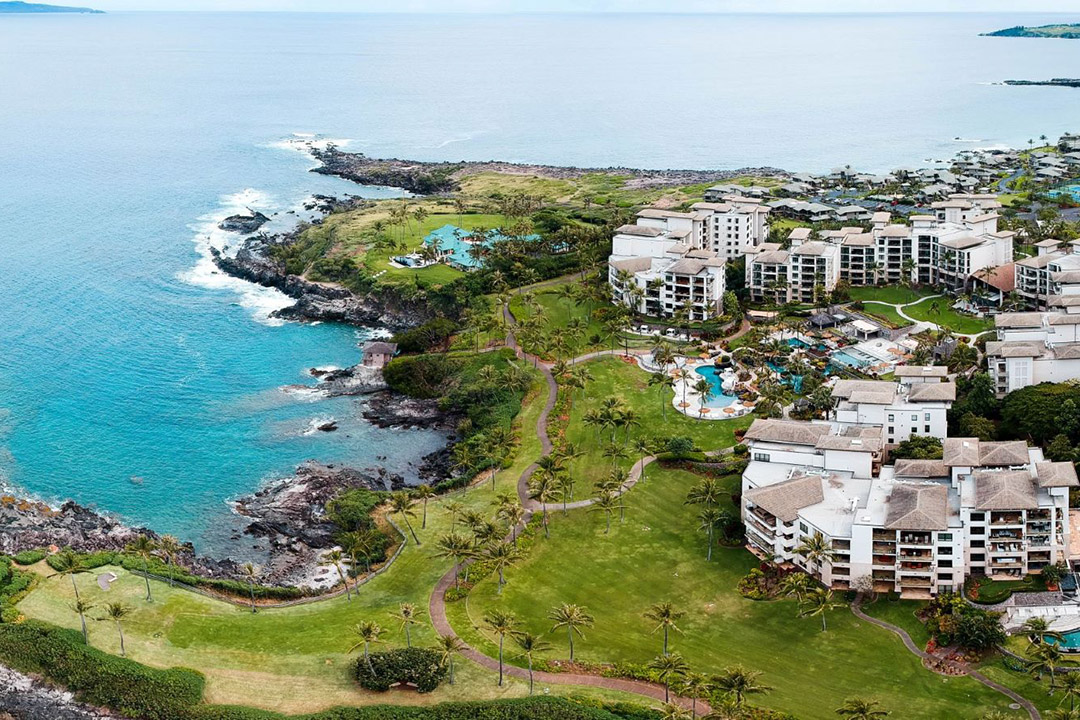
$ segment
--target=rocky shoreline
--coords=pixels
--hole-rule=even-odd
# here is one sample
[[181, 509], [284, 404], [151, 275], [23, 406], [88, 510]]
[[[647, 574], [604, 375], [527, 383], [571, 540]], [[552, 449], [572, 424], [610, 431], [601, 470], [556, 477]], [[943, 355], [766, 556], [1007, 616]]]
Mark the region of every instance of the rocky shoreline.
[[52, 687], [6, 667], [0, 665], [0, 720], [114, 720], [120, 717], [78, 702], [74, 698], [72, 693]]

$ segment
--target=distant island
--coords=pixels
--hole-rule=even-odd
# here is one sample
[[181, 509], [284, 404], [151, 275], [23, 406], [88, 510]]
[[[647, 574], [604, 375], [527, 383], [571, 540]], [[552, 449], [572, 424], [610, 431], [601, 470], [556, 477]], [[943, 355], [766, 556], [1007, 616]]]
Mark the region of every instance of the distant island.
[[982, 33], [981, 36], [1004, 37], [1055, 38], [1066, 39], [1080, 39], [1080, 24], [1054, 24], [1050, 25], [1027, 27], [1029, 26], [1017, 26], [987, 33]]
[[1047, 86], [1070, 87], [1080, 87], [1080, 78], [1054, 78], [1049, 80], [1005, 80], [1003, 84], [1007, 85], [1022, 86]]
[[90, 8], [62, 6], [34, 3], [29, 3], [18, 1], [0, 1], [0, 14], [32, 14], [55, 13], [70, 13], [101, 14], [104, 12]]

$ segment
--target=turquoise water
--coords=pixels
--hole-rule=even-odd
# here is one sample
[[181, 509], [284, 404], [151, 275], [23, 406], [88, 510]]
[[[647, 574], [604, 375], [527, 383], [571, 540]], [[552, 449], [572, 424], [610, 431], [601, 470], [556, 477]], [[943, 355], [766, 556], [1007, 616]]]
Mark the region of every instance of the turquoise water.
[[[277, 215], [280, 228], [309, 193], [359, 192], [349, 183], [309, 173], [310, 162], [287, 142], [297, 133], [319, 133], [370, 155], [442, 160], [489, 158], [596, 166], [705, 167], [777, 166], [810, 172], [845, 165], [877, 171], [980, 146], [1024, 144], [1029, 137], [1078, 129], [1080, 93], [1055, 88], [994, 86], [1001, 79], [1057, 77], [1080, 64], [1080, 43], [981, 38], [977, 32], [1014, 25], [1079, 19], [1065, 15], [964, 15], [680, 16], [200, 14], [113, 13], [93, 16], [0, 16], [0, 481], [48, 499], [74, 498], [198, 542], [203, 550], [225, 547], [232, 528], [226, 502], [308, 458], [368, 465], [385, 455], [393, 469], [404, 471], [439, 440], [425, 432], [376, 430], [356, 418], [357, 400], [311, 401], [278, 388], [306, 380], [308, 366], [355, 363], [363, 333], [331, 325], [271, 325], [266, 316], [283, 298], [215, 274], [206, 259], [208, 242], [230, 242], [212, 229], [217, 219], [248, 206]], [[682, 107], [677, 128], [627, 101], [692, 73], [694, 101]], [[881, 112], [897, 105], [897, 88], [921, 88], [918, 113]], [[312, 420], [332, 415], [343, 425], [337, 434], [305, 434]], [[650, 38], [650, 53], [626, 53], [627, 38]], [[836, 62], [836, 47], [876, 62]], [[791, 133], [792, 107], [798, 107], [799, 132]]]
[[1061, 639], [1051, 637], [1047, 638], [1050, 643], [1057, 645], [1069, 651], [1074, 652], [1080, 651], [1080, 630], [1074, 630], [1062, 634]]
[[721, 374], [715, 366], [706, 366], [704, 367], [696, 368], [695, 372], [708, 380], [713, 388], [713, 394], [705, 404], [705, 407], [712, 408], [724, 408], [729, 406], [735, 401], [736, 397], [723, 392]]
[[1057, 198], [1065, 198], [1070, 199], [1076, 202], [1080, 202], [1080, 185], [1068, 185], [1049, 191], [1047, 194], [1052, 197]]
[[870, 365], [872, 361], [863, 354], [856, 350], [838, 350], [832, 353], [831, 358], [833, 361], [850, 367], [859, 368], [865, 367]]
[[[465, 268], [472, 268], [479, 267], [482, 263], [482, 259], [478, 259], [470, 253], [470, 249], [476, 245], [485, 246], [507, 239], [503, 234], [494, 229], [488, 230], [483, 241], [479, 242], [470, 242], [463, 239], [471, 236], [471, 232], [451, 224], [447, 224], [431, 232], [424, 240], [425, 245], [430, 245], [437, 240], [441, 251], [449, 251], [449, 259], [452, 264]], [[523, 240], [528, 241], [539, 240], [539, 235], [525, 235]]]

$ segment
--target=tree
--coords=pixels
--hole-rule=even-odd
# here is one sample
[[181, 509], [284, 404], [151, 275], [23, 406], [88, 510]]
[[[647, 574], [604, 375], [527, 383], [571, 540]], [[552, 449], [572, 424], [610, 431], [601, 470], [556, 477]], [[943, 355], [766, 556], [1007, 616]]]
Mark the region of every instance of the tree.
[[1029, 658], [1026, 664], [1028, 673], [1033, 675], [1036, 679], [1040, 679], [1045, 672], [1050, 674], [1050, 689], [1055, 688], [1055, 674], [1057, 667], [1063, 662], [1063, 654], [1057, 645], [1047, 643], [1033, 646], [1029, 650]]
[[656, 623], [653, 633], [663, 630], [663, 644], [662, 655], [668, 655], [669, 631], [681, 632], [676, 623], [685, 615], [684, 611], [677, 610], [671, 602], [661, 602], [653, 605], [643, 614], [645, 618]]
[[429, 485], [425, 484], [421, 484], [413, 491], [416, 498], [422, 500], [422, 529], [426, 529], [427, 510], [428, 500], [435, 496], [434, 489]]
[[693, 389], [699, 396], [699, 415], [704, 415], [705, 408], [708, 402], [714, 393], [714, 387], [710, 381], [703, 377], [694, 383]]
[[347, 598], [351, 603], [351, 595], [346, 573], [343, 571], [342, 563], [345, 557], [344, 553], [339, 549], [335, 548], [327, 552], [323, 557], [319, 564], [321, 565], [334, 567], [340, 579], [343, 583], [346, 590]]
[[666, 421], [666, 408], [668, 403], [666, 399], [666, 390], [674, 387], [674, 379], [670, 376], [663, 372], [655, 372], [650, 375], [648, 383], [650, 386], [658, 388], [658, 394], [662, 409], [662, 416]]
[[521, 556], [517, 547], [513, 544], [501, 542], [496, 542], [487, 546], [483, 558], [498, 574], [498, 585], [497, 594], [500, 594], [506, 582], [503, 571], [519, 560]]
[[625, 507], [620, 501], [618, 496], [611, 492], [605, 492], [593, 501], [590, 507], [590, 512], [602, 512], [605, 516], [606, 523], [605, 530], [605, 535], [609, 534], [612, 514], [618, 510]]
[[241, 566], [241, 574], [248, 583], [251, 607], [252, 614], [257, 613], [257, 608], [255, 602], [255, 593], [254, 588], [255, 582], [258, 577], [260, 571], [258, 567], [248, 561]]
[[805, 573], [799, 572], [794, 572], [785, 576], [780, 584], [780, 589], [782, 593], [788, 596], [794, 596], [798, 602], [802, 602], [803, 598], [815, 587], [815, 583], [811, 577]]
[[[353, 652], [359, 647], [363, 647], [364, 658], [370, 672], [374, 673], [370, 658], [370, 645], [375, 643], [380, 642], [379, 638], [383, 631], [380, 625], [373, 621], [364, 621], [354, 626], [354, 634], [361, 639], [349, 649], [349, 653]], [[453, 675], [451, 670], [451, 684]]]
[[699, 529], [706, 533], [708, 539], [707, 558], [707, 562], [711, 562], [711, 557], [714, 544], [714, 533], [716, 528], [720, 523], [723, 517], [723, 513], [716, 507], [707, 506], [701, 510], [698, 516], [699, 522]]
[[502, 687], [504, 676], [504, 639], [515, 632], [517, 624], [517, 620], [515, 616], [509, 613], [497, 610], [493, 610], [485, 616], [484, 621], [487, 628], [499, 637], [499, 676], [498, 685]]
[[420, 610], [419, 612], [413, 603], [404, 602], [399, 604], [399, 608], [397, 613], [392, 616], [399, 621], [399, 627], [404, 630], [407, 642], [407, 647], [411, 647], [411, 626], [419, 624]]
[[88, 645], [88, 635], [85, 617], [86, 613], [95, 607], [94, 605], [86, 601], [80, 599], [71, 605], [72, 610], [76, 612], [79, 616], [81, 624], [82, 633], [84, 640], [84, 644]]
[[891, 455], [895, 459], [941, 459], [943, 454], [941, 439], [931, 436], [913, 436], [899, 443]]
[[836, 710], [836, 714], [853, 720], [879, 720], [888, 716], [890, 713], [880, 708], [880, 703], [875, 700], [867, 700], [859, 698], [851, 698], [846, 700], [842, 706]]
[[[179, 555], [181, 548], [179, 541], [174, 536], [166, 534], [161, 537], [158, 544], [158, 552], [165, 561], [167, 566], [172, 566]], [[169, 582], [171, 588], [175, 585], [173, 574], [169, 572]]]
[[819, 573], [824, 563], [833, 561], [836, 553], [831, 546], [831, 542], [826, 539], [821, 532], [815, 532], [814, 536], [804, 536], [801, 543], [795, 549], [796, 553], [806, 558], [808, 564], [812, 569], [816, 568]]
[[56, 569], [55, 576], [70, 576], [76, 600], [77, 602], [80, 598], [80, 593], [75, 578], [76, 574], [84, 573], [89, 571], [78, 554], [69, 548], [65, 548], [54, 555], [53, 560], [53, 567]]
[[1058, 433], [1046, 448], [1045, 453], [1047, 458], [1053, 461], [1073, 461], [1076, 456], [1076, 452], [1074, 448], [1073, 444], [1066, 434]]
[[713, 686], [721, 693], [731, 699], [737, 708], [741, 708], [745, 702], [747, 696], [766, 693], [773, 688], [759, 683], [760, 672], [746, 670], [740, 666], [727, 667], [724, 672], [712, 679]]
[[1027, 637], [1030, 645], [1038, 645], [1043, 643], [1047, 637], [1060, 638], [1060, 633], [1051, 631], [1049, 622], [1043, 617], [1031, 617], [1024, 622], [1020, 629], [1021, 633]]
[[637, 437], [634, 441], [632, 450], [641, 457], [638, 463], [639, 471], [639, 480], [644, 482], [645, 476], [645, 459], [650, 456], [652, 452], [652, 444], [648, 438], [642, 437]]
[[648, 668], [655, 671], [660, 682], [664, 685], [665, 693], [665, 703], [670, 702], [670, 686], [672, 682], [684, 676], [691, 669], [679, 653], [659, 655], [648, 663]]
[[142, 558], [142, 566], [143, 574], [146, 586], [146, 601], [152, 601], [152, 595], [149, 581], [148, 564], [150, 558], [156, 549], [156, 544], [153, 539], [146, 535], [139, 534], [136, 539], [128, 544], [125, 549], [129, 552], [137, 555]]
[[576, 604], [564, 603], [549, 612], [548, 617], [554, 623], [550, 632], [553, 633], [561, 628], [566, 628], [568, 635], [570, 663], [574, 661], [574, 635], [577, 634], [581, 639], [585, 638], [582, 628], [592, 627], [594, 620], [585, 607]]
[[822, 632], [826, 631], [826, 612], [839, 608], [842, 604], [833, 600], [833, 591], [822, 588], [818, 588], [805, 596], [800, 604], [801, 606], [799, 614], [800, 617], [811, 617], [820, 616], [822, 621]]
[[121, 657], [126, 657], [125, 643], [122, 624], [122, 620], [132, 612], [131, 608], [119, 602], [110, 602], [105, 605], [107, 618], [112, 620], [116, 625], [119, 636]]
[[437, 646], [441, 654], [443, 664], [448, 665], [449, 675], [449, 683], [453, 686], [455, 679], [454, 656], [466, 648], [464, 644], [456, 635], [451, 633], [438, 636]]
[[405, 523], [417, 547], [421, 544], [409, 520], [410, 517], [415, 517], [415, 513], [412, 509], [414, 502], [413, 498], [405, 491], [400, 491], [392, 494], [390, 498], [390, 507], [391, 513], [398, 513]]
[[550, 649], [551, 645], [538, 636], [526, 631], [514, 633], [513, 638], [515, 642], [521, 650], [521, 656], [527, 659], [529, 678], [529, 696], [533, 694], [534, 685], [533, 680], [533, 657], [535, 653], [544, 652]]
[[437, 542], [437, 548], [436, 557], [452, 560], [455, 564], [455, 587], [459, 587], [459, 571], [464, 561], [473, 556], [474, 552], [474, 545], [467, 537], [453, 532], [441, 536]]
[[1080, 673], [1074, 672], [1064, 673], [1058, 684], [1058, 689], [1061, 691], [1062, 697], [1061, 703], [1068, 699], [1070, 706], [1070, 712], [1076, 712], [1076, 701], [1080, 694]]
[[559, 489], [555, 478], [550, 473], [542, 472], [534, 472], [528, 483], [529, 498], [542, 504], [542, 522], [546, 538], [550, 538], [548, 520], [547, 505], [556, 495]]
[[691, 698], [691, 705], [690, 718], [697, 718], [696, 703], [699, 698], [706, 697], [713, 689], [711, 684], [706, 676], [702, 674], [693, 672], [687, 672], [679, 686], [678, 692], [683, 696]]
[[955, 641], [960, 645], [970, 650], [979, 651], [988, 650], [1006, 642], [1006, 634], [1001, 624], [999, 614], [978, 608], [968, 607], [958, 618], [954, 635]]
[[710, 477], [706, 477], [691, 488], [683, 504], [692, 504], [703, 505], [707, 507], [714, 507], [718, 505], [725, 491], [718, 479]]
[[982, 440], [987, 441], [992, 440], [996, 431], [996, 427], [993, 421], [987, 418], [977, 416], [970, 412], [966, 412], [958, 421], [958, 428], [961, 436], [966, 437], [976, 437]]

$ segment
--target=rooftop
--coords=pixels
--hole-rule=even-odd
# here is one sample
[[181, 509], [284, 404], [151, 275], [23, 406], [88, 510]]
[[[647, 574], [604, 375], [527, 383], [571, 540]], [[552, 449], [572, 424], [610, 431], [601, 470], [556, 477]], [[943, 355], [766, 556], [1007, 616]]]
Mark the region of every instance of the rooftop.
[[935, 483], [918, 484], [902, 482], [896, 482], [890, 496], [885, 522], [885, 527], [889, 529], [912, 530], [946, 530], [948, 526], [948, 490], [946, 486]]

